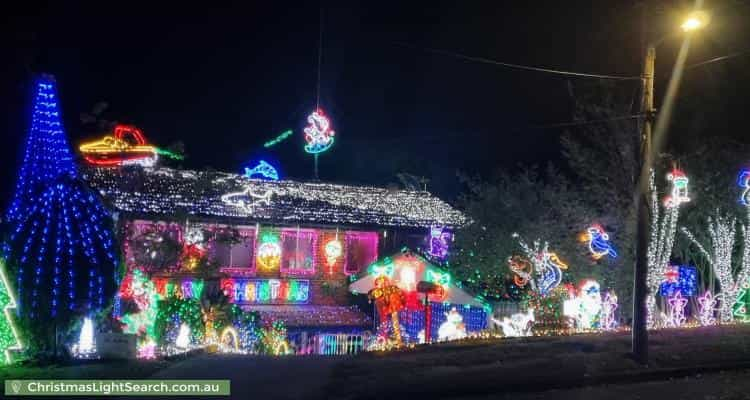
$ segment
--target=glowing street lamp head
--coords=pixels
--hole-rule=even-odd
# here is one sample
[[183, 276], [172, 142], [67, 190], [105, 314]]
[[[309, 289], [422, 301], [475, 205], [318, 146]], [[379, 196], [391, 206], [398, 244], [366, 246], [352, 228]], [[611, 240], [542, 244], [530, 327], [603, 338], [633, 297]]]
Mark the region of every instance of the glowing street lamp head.
[[708, 14], [702, 11], [694, 11], [688, 15], [681, 25], [681, 29], [686, 32], [692, 32], [703, 28], [707, 25], [709, 21]]

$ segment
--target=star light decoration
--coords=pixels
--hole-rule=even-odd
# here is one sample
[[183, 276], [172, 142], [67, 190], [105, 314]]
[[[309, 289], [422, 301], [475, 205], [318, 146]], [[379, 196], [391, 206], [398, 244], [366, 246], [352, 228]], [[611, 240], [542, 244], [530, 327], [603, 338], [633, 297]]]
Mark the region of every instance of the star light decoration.
[[677, 223], [681, 204], [689, 200], [687, 193], [687, 177], [681, 170], [673, 169], [666, 179], [672, 183], [671, 195], [660, 205], [658, 198], [653, 169], [650, 174], [649, 185], [651, 194], [650, 205], [652, 219], [647, 254], [648, 273], [647, 278], [648, 295], [646, 300], [647, 310], [647, 325], [652, 328], [656, 325], [656, 296], [668, 266], [674, 243], [674, 239], [677, 229]]
[[307, 117], [307, 121], [309, 125], [304, 129], [306, 144], [304, 148], [307, 153], [314, 154], [318, 154], [327, 150], [333, 145], [335, 133], [331, 128], [330, 120], [325, 114], [322, 109], [319, 108]]
[[668, 309], [667, 320], [667, 325], [673, 327], [679, 327], [683, 325], [686, 321], [685, 313], [685, 309], [689, 299], [682, 296], [681, 292], [677, 291], [673, 296], [669, 297], [667, 301], [669, 305]]
[[[283, 215], [286, 223], [300, 222], [319, 224], [344, 225], [348, 224], [424, 228], [436, 225], [455, 227], [464, 225], [467, 221], [465, 215], [438, 198], [424, 191], [394, 190], [383, 188], [311, 182], [252, 180], [240, 175], [208, 171], [177, 170], [163, 167], [146, 169], [98, 168], [85, 168], [83, 176], [89, 186], [97, 190], [116, 211], [171, 216], [179, 214], [226, 218], [252, 218], [260, 223], [278, 221], [278, 215]], [[138, 185], [131, 185], [134, 180]]]
[[715, 297], [710, 291], [706, 291], [704, 294], [698, 297], [697, 300], [699, 306], [698, 319], [702, 326], [712, 325], [716, 324], [717, 321], [715, 317], [715, 313], [717, 309], [718, 296]]
[[[568, 265], [559, 259], [556, 253], [549, 251], [549, 247], [547, 241], [542, 245], [541, 241], [537, 239], [533, 242], [533, 247], [528, 245], [516, 232], [511, 236], [516, 238], [526, 257], [530, 261], [533, 273], [528, 273], [529, 277], [522, 276], [522, 280], [526, 280], [531, 283], [532, 289], [536, 291], [543, 296], [547, 295], [549, 292], [560, 284], [562, 277], [562, 271], [567, 269]], [[510, 258], [509, 264], [514, 259]]]

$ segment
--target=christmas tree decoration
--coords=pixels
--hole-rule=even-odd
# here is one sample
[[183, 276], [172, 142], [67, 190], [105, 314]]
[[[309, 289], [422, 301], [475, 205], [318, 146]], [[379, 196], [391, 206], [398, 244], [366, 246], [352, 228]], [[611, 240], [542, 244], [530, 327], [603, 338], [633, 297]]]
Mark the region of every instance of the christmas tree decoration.
[[739, 268], [735, 270], [732, 259], [733, 251], [737, 237], [736, 227], [737, 223], [735, 218], [726, 216], [717, 215], [708, 219], [707, 227], [710, 241], [710, 251], [700, 243], [690, 231], [683, 227], [682, 232], [708, 261], [719, 282], [721, 301], [719, 305], [719, 316], [722, 323], [731, 322], [735, 313], [733, 299], [737, 299], [739, 294], [750, 280], [750, 238], [747, 234], [745, 227], [741, 225], [741, 236], [743, 240], [743, 247], [742, 258], [739, 263]]
[[613, 330], [617, 328], [617, 320], [615, 314], [616, 310], [618, 307], [618, 299], [614, 292], [608, 292], [605, 296], [602, 302], [602, 307], [600, 323], [600, 328], [606, 331]]
[[264, 143], [264, 148], [268, 148], [272, 147], [288, 138], [288, 137], [292, 136], [293, 132], [292, 130], [286, 130], [273, 139]]
[[72, 353], [75, 358], [84, 359], [96, 358], [96, 346], [94, 338], [94, 327], [91, 318], [85, 316], [81, 329], [78, 342], [72, 346]]
[[114, 129], [113, 135], [104, 137], [103, 139], [82, 144], [79, 149], [85, 160], [92, 164], [102, 166], [116, 166], [137, 164], [144, 166], [151, 166], [155, 165], [158, 159], [158, 155], [156, 147], [147, 144], [142, 131], [134, 126], [124, 125], [117, 125]]
[[510, 316], [512, 317], [504, 317], [501, 321], [495, 318], [491, 318], [494, 323], [501, 328], [505, 337], [517, 337], [532, 336], [532, 329], [535, 321], [534, 310], [530, 308], [524, 313], [517, 313]]
[[672, 296], [668, 298], [667, 326], [674, 327], [679, 327], [683, 325], [686, 321], [685, 308], [688, 303], [688, 299], [683, 297], [679, 291]]
[[447, 257], [450, 240], [452, 235], [443, 226], [434, 226], [430, 227], [429, 248], [428, 254], [432, 257], [438, 260], [443, 260]]
[[179, 333], [175, 342], [175, 346], [180, 349], [184, 349], [188, 350], [191, 344], [190, 335], [190, 327], [184, 323], [180, 325]]
[[742, 192], [740, 198], [740, 202], [745, 206], [750, 206], [750, 170], [743, 169], [738, 176], [737, 183], [740, 188], [742, 188]]
[[697, 298], [698, 306], [698, 320], [702, 326], [714, 325], [717, 321], [715, 317], [715, 313], [717, 309], [718, 296], [716, 297], [709, 291], [707, 291]]
[[[733, 303], [732, 308], [732, 314], [734, 317], [734, 319], [742, 322], [746, 322], [750, 321], [750, 287], [744, 285], [739, 291], [736, 298]], [[721, 303], [725, 303], [724, 298], [722, 293], [717, 298], [721, 297]]]
[[3, 312], [0, 318], [0, 350], [4, 352], [3, 364], [8, 364], [13, 363], [12, 352], [23, 350], [23, 345], [20, 339], [19, 333], [14, 322], [15, 314], [13, 311], [17, 306], [16, 300], [6, 274], [4, 260], [0, 260], [0, 308]]
[[465, 326], [463, 322], [463, 317], [457, 311], [455, 307], [446, 314], [446, 321], [441, 324], [438, 331], [438, 340], [440, 341], [455, 340], [465, 338], [467, 335]]
[[667, 179], [673, 181], [673, 188], [670, 196], [672, 200], [665, 201], [663, 207], [659, 207], [658, 194], [656, 188], [653, 169], [650, 174], [649, 183], [651, 198], [649, 204], [652, 216], [650, 234], [647, 252], [647, 264], [648, 268], [647, 281], [648, 293], [646, 301], [647, 309], [647, 325], [651, 328], [656, 327], [657, 321], [656, 317], [657, 313], [656, 298], [665, 273], [667, 271], [674, 244], [674, 240], [677, 229], [680, 207], [687, 197], [687, 187], [682, 187], [683, 182], [686, 186], [685, 173], [673, 171]]
[[672, 187], [671, 194], [665, 198], [664, 203], [667, 208], [679, 207], [683, 203], [691, 201], [688, 194], [688, 186], [689, 180], [683, 171], [675, 168], [667, 175], [667, 180], [672, 183]]
[[331, 128], [330, 121], [323, 111], [323, 110], [319, 108], [307, 117], [307, 121], [309, 125], [304, 129], [306, 143], [305, 147], [305, 151], [311, 154], [318, 154], [327, 150], [333, 145], [335, 132]]
[[588, 247], [594, 259], [598, 260], [605, 256], [613, 258], [617, 258], [617, 253], [609, 240], [609, 235], [602, 226], [596, 224], [587, 228], [586, 232], [580, 236], [580, 241], [588, 243]]
[[263, 179], [275, 181], [279, 181], [280, 177], [277, 169], [267, 162], [261, 159], [256, 166], [252, 168], [244, 167], [244, 176], [248, 178], [254, 179]]
[[13, 198], [7, 211], [7, 223], [16, 224], [27, 217], [40, 193], [56, 180], [60, 175], [75, 175], [76, 171], [72, 154], [62, 123], [62, 118], [55, 80], [52, 76], [44, 75], [36, 79], [32, 105], [30, 127], [24, 148], [23, 161], [20, 168]]

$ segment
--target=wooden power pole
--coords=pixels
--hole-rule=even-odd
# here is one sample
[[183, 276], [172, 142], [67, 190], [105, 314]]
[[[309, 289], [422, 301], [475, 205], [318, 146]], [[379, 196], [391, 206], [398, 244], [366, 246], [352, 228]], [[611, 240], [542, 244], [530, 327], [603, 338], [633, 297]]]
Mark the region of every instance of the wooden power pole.
[[640, 110], [643, 120], [641, 136], [640, 173], [638, 181], [636, 202], [637, 214], [637, 225], [636, 258], [634, 274], [633, 316], [632, 325], [632, 351], [636, 361], [642, 364], [648, 363], [648, 341], [646, 300], [648, 295], [647, 279], [648, 273], [648, 244], [650, 235], [651, 213], [649, 206], [650, 191], [649, 184], [653, 158], [652, 149], [652, 127], [655, 111], [653, 106], [655, 51], [655, 46], [651, 44], [647, 47], [643, 66], [642, 87], [642, 98]]

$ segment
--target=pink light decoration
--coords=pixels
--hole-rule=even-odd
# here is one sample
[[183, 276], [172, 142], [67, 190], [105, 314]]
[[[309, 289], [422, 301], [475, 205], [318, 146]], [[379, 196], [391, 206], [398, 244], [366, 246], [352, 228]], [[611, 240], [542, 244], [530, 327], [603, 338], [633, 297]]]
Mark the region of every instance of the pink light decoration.
[[378, 260], [378, 242], [379, 238], [377, 232], [349, 231], [344, 232], [345, 242], [345, 252], [346, 254], [344, 268], [345, 275], [353, 275], [359, 273], [361, 269]]
[[600, 325], [603, 330], [612, 330], [616, 328], [617, 324], [615, 317], [615, 312], [618, 307], [618, 299], [616, 295], [609, 291], [602, 302], [601, 317], [601, 321]]
[[668, 298], [669, 308], [667, 318], [667, 324], [672, 327], [678, 327], [682, 325], [686, 322], [685, 312], [685, 308], [688, 303], [688, 299], [683, 297], [680, 291], [677, 291], [674, 295]]
[[182, 295], [184, 299], [192, 298], [194, 297], [192, 287], [192, 280], [187, 279], [189, 280], [185, 280], [181, 283], [182, 289]]
[[[318, 234], [318, 230], [312, 229], [283, 228], [281, 234], [282, 258], [280, 268], [281, 273], [285, 275], [293, 275], [298, 276], [315, 274], [317, 258]], [[310, 268], [304, 267], [309, 256]], [[304, 254], [306, 249], [309, 249], [309, 255]]]
[[714, 296], [710, 291], [706, 291], [703, 295], [699, 296], [697, 299], [699, 306], [698, 320], [702, 326], [712, 325], [716, 324], [715, 311], [717, 310], [717, 306], [718, 298]]

